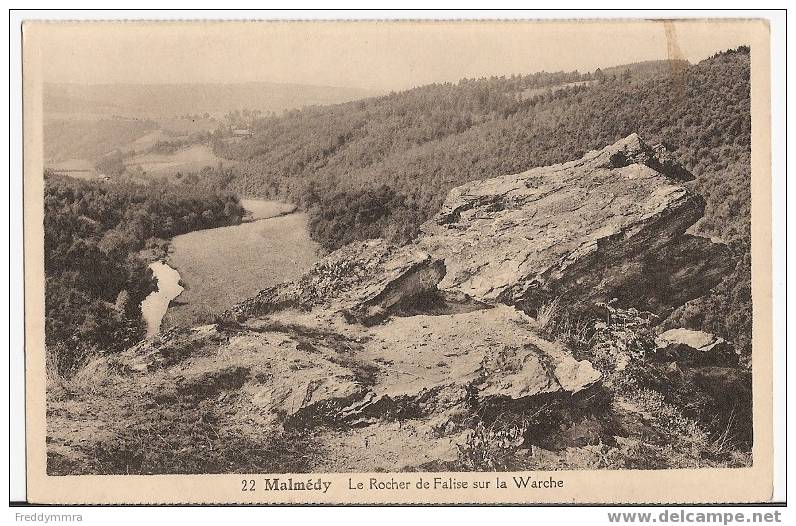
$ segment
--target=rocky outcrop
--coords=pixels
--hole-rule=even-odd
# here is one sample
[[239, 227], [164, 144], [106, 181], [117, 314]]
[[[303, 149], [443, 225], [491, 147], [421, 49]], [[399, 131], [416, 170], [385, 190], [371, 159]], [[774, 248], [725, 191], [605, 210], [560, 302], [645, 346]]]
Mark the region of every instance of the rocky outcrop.
[[[330, 254], [300, 279], [264, 290], [220, 316], [216, 324], [190, 330], [172, 329], [118, 355], [102, 357], [87, 371], [104, 371], [98, 387], [107, 395], [73, 405], [55, 403], [47, 420], [52, 429], [92, 422], [100, 412], [110, 421], [119, 413], [129, 416], [138, 407], [141, 432], [169, 443], [148, 415], [166, 411], [177, 424], [187, 419], [191, 432], [210, 445], [201, 458], [232, 440], [251, 456], [267, 450], [267, 458], [295, 459], [294, 436], [309, 440], [325, 454], [302, 457], [301, 469], [375, 471], [432, 467], [461, 468], [456, 459], [481, 462], [482, 448], [504, 440], [516, 445], [602, 444], [621, 431], [613, 421], [599, 421], [606, 408], [603, 375], [590, 361], [546, 337], [535, 314], [539, 306], [554, 299], [571, 309], [588, 310], [602, 302], [662, 313], [697, 296], [717, 283], [732, 266], [725, 247], [684, 233], [702, 215], [705, 201], [679, 184], [690, 177], [661, 147], [649, 147], [633, 134], [615, 144], [568, 163], [475, 182], [451, 190], [440, 213], [423, 227], [423, 235], [413, 244], [398, 248], [381, 239], [354, 243]], [[726, 355], [722, 341], [701, 342], [688, 334], [661, 334], [660, 358], [715, 363]], [[73, 463], [86, 462], [100, 447], [63, 436], [50, 447]], [[296, 470], [295, 464], [259, 465], [262, 470]], [[92, 404], [111, 397], [116, 405], [111, 411]], [[253, 473], [250, 463], [233, 468]], [[221, 439], [226, 429], [235, 437]], [[290, 437], [275, 445], [274, 437]], [[233, 469], [221, 462], [220, 471]]]
[[[451, 442], [461, 445], [457, 423], [471, 418], [472, 411], [526, 414], [555, 401], [559, 418], [591, 418], [589, 410], [581, 414], [574, 399], [601, 387], [602, 375], [589, 360], [576, 359], [568, 349], [543, 337], [532, 315], [540, 305], [553, 301], [572, 310], [588, 311], [603, 303], [662, 314], [705, 292], [723, 278], [733, 266], [726, 247], [685, 233], [703, 215], [704, 200], [680, 184], [692, 177], [660, 146], [649, 147], [635, 134], [599, 151], [589, 152], [581, 160], [471, 183], [451, 190], [439, 214], [423, 226], [423, 235], [413, 244], [397, 248], [382, 240], [354, 243], [329, 255], [300, 280], [269, 289], [232, 309], [231, 316], [245, 327], [290, 327], [290, 334], [338, 334], [348, 339], [338, 350], [365, 372], [356, 397], [345, 391], [340, 403], [321, 399], [324, 408], [335, 407], [328, 420], [339, 425], [383, 428], [386, 419], [413, 420], [416, 431], [448, 453]], [[537, 429], [531, 443], [554, 443], [559, 435]], [[319, 422], [311, 404], [300, 412], [302, 422]], [[323, 348], [322, 340], [304, 342], [311, 347]]]
[[263, 291], [256, 297], [233, 308], [232, 315], [243, 318], [286, 308], [309, 310], [320, 305], [346, 313], [353, 321], [375, 323], [390, 314], [444, 298], [458, 298], [457, 303], [470, 301], [486, 305], [509, 304], [533, 315], [541, 305], [554, 301], [575, 311], [592, 311], [595, 305], [615, 299], [620, 305], [662, 315], [692, 299], [704, 295], [732, 270], [734, 263], [725, 245], [685, 233], [703, 215], [705, 200], [679, 183], [692, 177], [659, 145], [650, 147], [634, 134], [601, 150], [589, 152], [579, 160], [470, 183], [451, 190], [440, 212], [423, 226], [423, 234], [414, 244], [397, 248], [382, 240], [354, 243], [329, 255], [300, 280]]
[[660, 146], [648, 147], [635, 133], [603, 150], [588, 152], [583, 159], [471, 183], [452, 189], [438, 215], [424, 226], [424, 234], [417, 246], [445, 262], [447, 272], [439, 287], [444, 290], [456, 290], [484, 302], [517, 305], [530, 313], [555, 298], [577, 310], [590, 310], [596, 303], [618, 298], [619, 304], [661, 314], [708, 291], [731, 270], [733, 263], [725, 246], [685, 234], [686, 230], [704, 214], [704, 200], [678, 183], [690, 177]]

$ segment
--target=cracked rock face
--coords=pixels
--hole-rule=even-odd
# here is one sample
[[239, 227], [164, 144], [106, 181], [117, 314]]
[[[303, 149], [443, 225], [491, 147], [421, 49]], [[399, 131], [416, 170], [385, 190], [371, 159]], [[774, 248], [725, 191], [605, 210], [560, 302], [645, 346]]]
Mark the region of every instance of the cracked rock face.
[[460, 292], [489, 303], [507, 303], [533, 312], [542, 304], [560, 296], [562, 303], [583, 310], [616, 297], [624, 305], [662, 314], [714, 287], [734, 266], [726, 247], [684, 232], [703, 215], [705, 200], [679, 184], [691, 176], [674, 162], [660, 146], [649, 147], [634, 134], [602, 150], [589, 152], [582, 159], [471, 183], [452, 189], [438, 215], [422, 227], [425, 234], [417, 243], [420, 248], [444, 260], [447, 272], [439, 288]]

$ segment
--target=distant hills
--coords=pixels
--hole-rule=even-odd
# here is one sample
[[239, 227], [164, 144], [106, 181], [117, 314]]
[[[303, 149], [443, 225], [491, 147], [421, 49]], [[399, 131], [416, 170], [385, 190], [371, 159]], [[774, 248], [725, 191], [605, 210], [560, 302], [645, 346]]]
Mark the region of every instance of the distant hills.
[[[140, 150], [147, 137], [171, 138], [193, 136], [192, 142], [196, 142], [196, 134], [212, 132], [220, 127], [247, 127], [259, 118], [280, 116], [286, 111], [313, 107], [318, 108], [386, 95], [372, 90], [340, 87], [262, 82], [236, 84], [211, 83], [197, 84], [81, 84], [49, 83], [44, 85], [43, 106], [45, 121], [45, 157], [48, 167], [60, 171], [72, 169], [73, 165], [91, 166], [102, 157], [117, 150], [124, 152]], [[686, 68], [689, 64], [658, 60], [604, 68], [601, 72], [544, 72], [506, 77], [462, 81], [469, 87], [501, 91], [480, 97], [489, 99], [510, 92], [516, 92], [518, 98], [529, 98], [597, 82], [596, 76], [608, 78], [627, 77], [635, 84], [652, 77], [666, 76], [677, 67]], [[419, 87], [401, 93], [422, 94], [428, 87]]]
[[[358, 88], [261, 82], [232, 84], [216, 83], [190, 84], [81, 84], [51, 83], [45, 84], [43, 99], [45, 117], [73, 117], [77, 116], [98, 118], [114, 116], [144, 119], [153, 119], [186, 115], [205, 115], [218, 118], [229, 112], [247, 110], [258, 110], [263, 113], [276, 113], [308, 106], [336, 104], [381, 95], [380, 91]], [[689, 67], [687, 61], [655, 60], [603, 68], [604, 75], [621, 75], [628, 70], [636, 82], [655, 76], [670, 74], [673, 69]], [[534, 74], [515, 78], [533, 78]]]
[[[248, 116], [278, 115], [287, 110], [319, 105], [328, 105], [368, 97], [377, 93], [364, 89], [258, 82], [239, 84], [45, 84], [42, 104], [45, 118], [44, 137], [44, 153], [48, 168], [77, 175], [71, 168], [76, 164], [90, 167], [102, 157], [114, 151], [129, 152], [140, 150], [148, 137], [195, 137], [190, 142], [197, 142], [196, 134], [211, 132], [223, 124], [226, 117], [236, 116], [226, 121], [239, 123], [241, 114]], [[93, 176], [89, 167], [87, 176]]]
[[216, 117], [235, 110], [259, 110], [264, 113], [276, 112], [313, 105], [322, 105], [339, 103], [376, 95], [375, 91], [353, 88], [260, 82], [237, 84], [96, 84], [92, 85], [70, 84], [45, 84], [43, 100], [45, 115], [51, 117], [76, 116], [117, 116], [143, 118], [170, 117], [187, 114], [208, 114]]

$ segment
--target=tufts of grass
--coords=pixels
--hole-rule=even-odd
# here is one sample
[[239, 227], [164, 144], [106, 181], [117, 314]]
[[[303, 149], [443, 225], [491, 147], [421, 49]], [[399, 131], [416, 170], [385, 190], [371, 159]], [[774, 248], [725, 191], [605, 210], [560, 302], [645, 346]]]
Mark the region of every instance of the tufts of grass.
[[515, 452], [522, 446], [532, 420], [528, 416], [503, 413], [490, 423], [479, 420], [468, 432], [466, 442], [460, 446], [459, 456], [463, 469], [471, 471], [507, 471]]
[[56, 352], [52, 348], [47, 348], [45, 356], [46, 390], [48, 396], [59, 396], [64, 390], [65, 379], [58, 366], [58, 357]]
[[559, 314], [560, 296], [543, 304], [537, 309], [536, 320], [540, 329], [544, 332], [551, 332], [554, 323]]

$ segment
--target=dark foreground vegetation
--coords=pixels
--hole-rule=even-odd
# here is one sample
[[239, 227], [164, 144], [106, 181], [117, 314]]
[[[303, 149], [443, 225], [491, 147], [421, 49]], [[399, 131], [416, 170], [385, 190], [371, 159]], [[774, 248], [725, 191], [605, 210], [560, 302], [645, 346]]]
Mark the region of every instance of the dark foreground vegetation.
[[45, 174], [44, 216], [46, 293], [46, 338], [49, 366], [62, 375], [68, 375], [90, 355], [123, 349], [141, 338], [144, 330], [139, 303], [154, 289], [151, 272], [138, 253], [150, 242], [194, 230], [239, 222], [244, 210], [234, 194], [194, 185], [171, 185], [157, 182], [141, 185], [120, 181], [106, 183], [77, 180], [68, 177]]
[[739, 263], [734, 275], [709, 295], [678, 310], [671, 319], [680, 324], [721, 334], [749, 353], [751, 348], [750, 239], [750, 64], [747, 46], [715, 55], [695, 65], [663, 62], [646, 63], [589, 74], [551, 73], [483, 79], [465, 79], [455, 84], [437, 84], [352, 103], [306, 109], [257, 121], [253, 127], [254, 137], [230, 144], [216, 144], [216, 153], [242, 162], [236, 170], [217, 175], [224, 185], [248, 195], [275, 197], [295, 202], [310, 213], [311, 236], [330, 250], [354, 241], [381, 236], [400, 243], [416, 237], [420, 224], [436, 213], [450, 188], [469, 181], [511, 173], [579, 158], [588, 150], [600, 148], [635, 131], [650, 143], [663, 142], [697, 178], [690, 185], [708, 201], [704, 219], [696, 227], [697, 232], [730, 242]]

